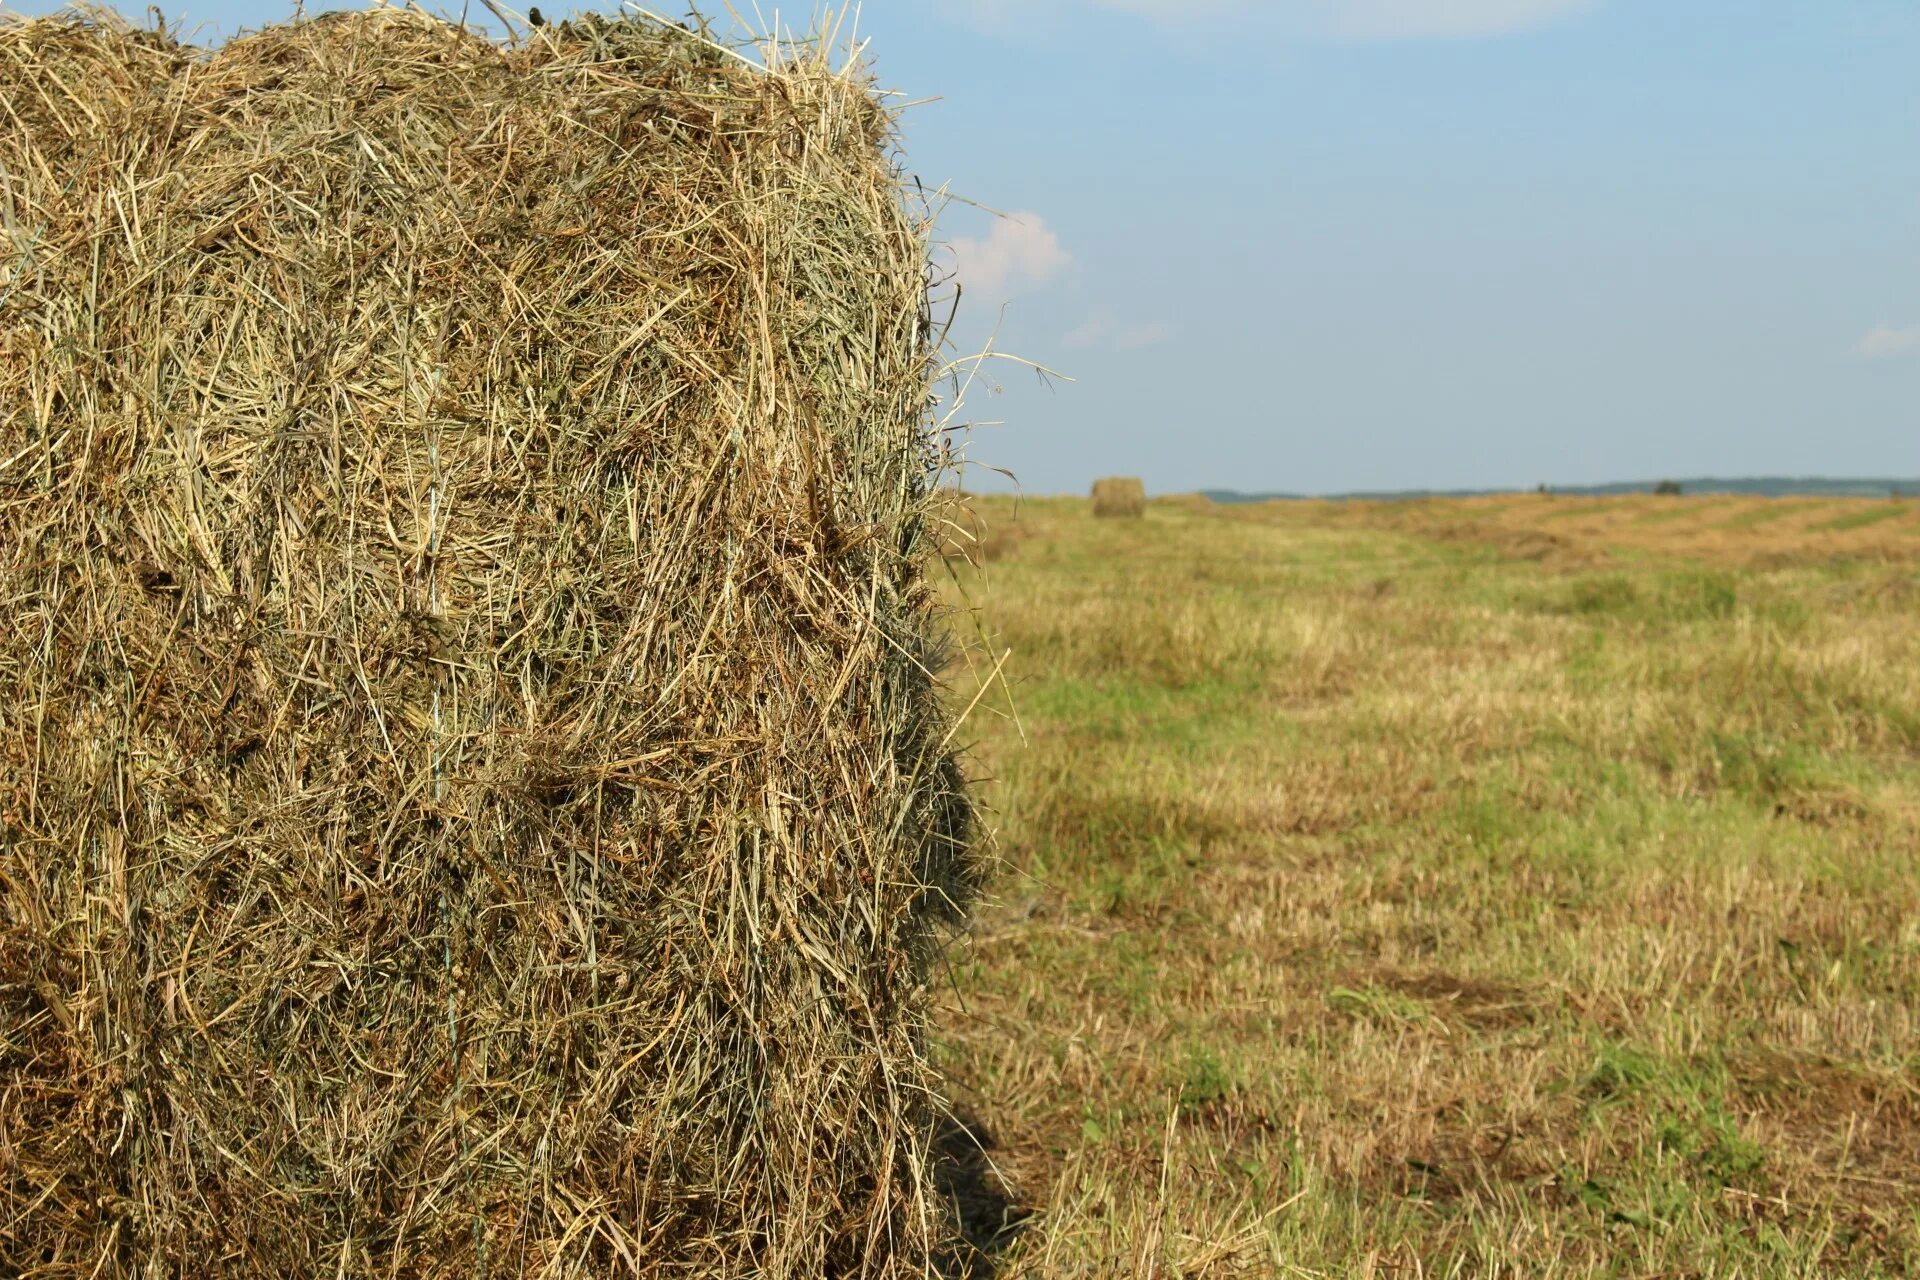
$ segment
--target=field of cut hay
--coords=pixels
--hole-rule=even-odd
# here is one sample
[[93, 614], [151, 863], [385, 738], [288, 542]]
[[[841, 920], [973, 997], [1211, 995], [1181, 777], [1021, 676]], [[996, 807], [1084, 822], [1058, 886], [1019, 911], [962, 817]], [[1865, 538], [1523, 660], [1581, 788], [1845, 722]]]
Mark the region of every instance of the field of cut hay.
[[1229, 508], [1237, 518], [1274, 522], [1377, 527], [1488, 547], [1501, 554], [1567, 566], [1599, 564], [1649, 556], [1680, 556], [1700, 563], [1761, 569], [1821, 561], [1920, 563], [1920, 498], [1856, 498], [1640, 495], [1598, 498], [1521, 494], [1478, 498], [1411, 501], [1277, 502]]
[[1221, 508], [1155, 501], [1143, 521], [1091, 521], [1085, 500], [976, 500], [981, 520], [1019, 536], [952, 592], [1007, 660], [967, 723], [1007, 858], [940, 1019], [940, 1062], [1008, 1190], [1001, 1276], [1368, 1277], [1894, 1277], [1920, 1274], [1920, 607], [1914, 507], [1890, 503], [1535, 499]]
[[0, 23], [0, 1111], [0, 1277], [150, 1277], [923, 1276], [952, 1233], [932, 1150], [942, 1110], [923, 1049], [930, 964], [976, 883], [970, 814], [930, 671], [941, 664], [929, 585], [927, 228], [900, 188], [890, 119], [861, 73], [802, 47], [764, 69], [676, 24], [585, 20], [503, 47], [409, 9], [332, 14], [200, 51], [98, 14]]

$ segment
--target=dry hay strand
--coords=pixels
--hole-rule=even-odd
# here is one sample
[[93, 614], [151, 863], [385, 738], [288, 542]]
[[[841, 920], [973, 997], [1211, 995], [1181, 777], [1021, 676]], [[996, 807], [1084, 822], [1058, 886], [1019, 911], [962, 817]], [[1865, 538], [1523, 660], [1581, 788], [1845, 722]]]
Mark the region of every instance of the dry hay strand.
[[950, 1231], [928, 1158], [939, 1106], [922, 1048], [929, 964], [981, 874], [935, 678], [941, 640], [924, 572], [933, 467], [925, 227], [892, 167], [893, 123], [864, 76], [810, 45], [761, 70], [692, 31], [645, 21], [571, 23], [506, 47], [408, 10], [331, 14], [199, 51], [95, 12], [0, 25], [0, 1272], [30, 1276], [922, 1276]]
[[1010, 555], [1028, 535], [1029, 530], [1019, 522], [1017, 507], [1008, 505], [990, 515], [983, 508], [977, 497], [952, 488], [943, 489], [934, 513], [938, 534], [938, 553], [948, 561], [980, 567]]
[[1092, 515], [1103, 518], [1138, 518], [1144, 516], [1146, 504], [1144, 485], [1140, 479], [1131, 477], [1109, 477], [1096, 480], [1092, 488]]

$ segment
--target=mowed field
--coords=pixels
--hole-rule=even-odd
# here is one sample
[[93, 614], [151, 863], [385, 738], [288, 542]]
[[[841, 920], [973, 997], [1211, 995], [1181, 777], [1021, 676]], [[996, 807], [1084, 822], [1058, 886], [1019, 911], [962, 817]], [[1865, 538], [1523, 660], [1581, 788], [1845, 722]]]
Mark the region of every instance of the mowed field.
[[[1650, 495], [1596, 498], [1519, 495], [1413, 501], [1315, 502], [1293, 504], [1284, 517], [1309, 523], [1394, 529], [1444, 540], [1476, 543], [1510, 557], [1538, 560], [1560, 567], [1598, 566], [1642, 556], [1679, 556], [1715, 566], [1766, 569], [1841, 559], [1920, 563], [1920, 499], [1866, 500], [1853, 498], [1712, 496], [1678, 498]], [[1278, 508], [1258, 507], [1263, 519], [1280, 515]]]
[[1142, 521], [1093, 521], [1083, 501], [977, 499], [979, 569], [956, 563], [950, 592], [972, 649], [948, 671], [1005, 862], [975, 939], [955, 953], [936, 1052], [964, 1118], [993, 1165], [959, 1181], [983, 1238], [1006, 1217], [988, 1273], [1010, 1276], [1920, 1276], [1920, 503], [1692, 498], [1558, 499], [1531, 496], [1473, 501], [1225, 507], [1157, 500]]

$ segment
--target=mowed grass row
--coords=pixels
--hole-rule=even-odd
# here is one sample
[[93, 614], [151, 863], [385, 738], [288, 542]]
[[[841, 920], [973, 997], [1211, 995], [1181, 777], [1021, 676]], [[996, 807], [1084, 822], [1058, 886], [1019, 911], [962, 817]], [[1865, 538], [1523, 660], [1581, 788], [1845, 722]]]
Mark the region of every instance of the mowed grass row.
[[1497, 546], [1510, 555], [1574, 568], [1623, 558], [1684, 556], [1695, 561], [1739, 568], [1778, 568], [1815, 559], [1920, 564], [1920, 498], [1767, 497], [1740, 495], [1586, 497], [1542, 494], [1504, 494], [1464, 499], [1285, 503], [1237, 509], [1231, 516], [1263, 522], [1388, 528], [1423, 536]]
[[1142, 521], [1093, 521], [1079, 501], [983, 500], [985, 574], [959, 568], [954, 597], [1004, 662], [1005, 685], [979, 692], [980, 656], [953, 677], [998, 821], [1006, 866], [977, 938], [956, 962], [939, 1062], [1028, 1217], [998, 1261], [1007, 1276], [1901, 1276], [1920, 1272], [1920, 585], [1896, 559], [1736, 569], [1639, 551], [1585, 568], [1528, 558], [1507, 539], [1437, 538], [1289, 509], [1228, 510], [1159, 502]]

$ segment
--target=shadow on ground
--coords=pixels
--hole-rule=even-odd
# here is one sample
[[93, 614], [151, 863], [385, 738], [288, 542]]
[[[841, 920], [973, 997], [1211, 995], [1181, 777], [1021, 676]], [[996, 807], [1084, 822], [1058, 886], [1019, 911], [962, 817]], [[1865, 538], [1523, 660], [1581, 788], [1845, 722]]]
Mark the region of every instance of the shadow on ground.
[[1023, 1206], [992, 1163], [993, 1139], [977, 1116], [964, 1106], [944, 1122], [935, 1140], [935, 1177], [940, 1193], [954, 1208], [960, 1231], [960, 1244], [942, 1261], [940, 1273], [945, 1280], [989, 1280], [998, 1273], [998, 1258], [1026, 1226], [1033, 1212]]

